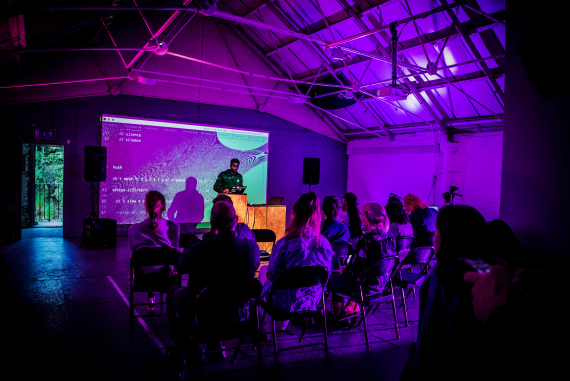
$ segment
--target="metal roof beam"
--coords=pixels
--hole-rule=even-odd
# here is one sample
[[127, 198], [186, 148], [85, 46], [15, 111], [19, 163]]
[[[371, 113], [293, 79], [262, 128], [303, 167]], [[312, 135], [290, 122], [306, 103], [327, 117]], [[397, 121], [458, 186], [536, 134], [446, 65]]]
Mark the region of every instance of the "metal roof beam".
[[[464, 27], [459, 21], [457, 17], [453, 11], [447, 8], [447, 13], [451, 19], [455, 26], [457, 30], [467, 45], [469, 49], [476, 59], [481, 59], [482, 57]], [[479, 64], [483, 70], [491, 85], [495, 92], [501, 100], [504, 106], [504, 93], [496, 80], [490, 72], [489, 68], [485, 62], [480, 62]], [[444, 6], [448, 6], [447, 0], [439, 0]]]
[[[386, 136], [379, 135], [372, 132], [374, 134], [380, 137], [386, 138], [390, 140], [394, 140], [394, 135], [385, 127], [383, 122], [379, 120], [373, 112], [362, 102], [359, 99], [355, 98], [357, 102], [371, 119], [377, 124]], [[269, 0], [263, 0], [267, 6], [283, 23], [289, 30], [297, 30], [296, 26], [292, 23], [281, 9]], [[302, 41], [305, 46], [314, 54], [316, 58], [320, 60], [322, 64], [324, 64], [329, 73], [335, 77], [339, 83], [343, 83], [338, 78], [329, 63], [328, 57], [323, 57], [321, 50], [305, 41]]]
[[[404, 81], [419, 102], [422, 106], [434, 120], [440, 128], [445, 135], [448, 131], [446, 126], [420, 93], [407, 77]], [[365, 24], [352, 9], [346, 0], [338, 0], [339, 2], [356, 23], [364, 32], [368, 32], [369, 28]], [[378, 39], [372, 34], [368, 34], [367, 36], [370, 40], [385, 57], [390, 58], [388, 51], [383, 47]]]

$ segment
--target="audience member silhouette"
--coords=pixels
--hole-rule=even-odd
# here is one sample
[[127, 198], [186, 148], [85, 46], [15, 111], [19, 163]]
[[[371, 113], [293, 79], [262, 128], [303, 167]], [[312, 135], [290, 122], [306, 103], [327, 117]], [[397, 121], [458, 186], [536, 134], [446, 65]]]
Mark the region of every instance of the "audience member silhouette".
[[186, 180], [186, 189], [176, 194], [168, 211], [167, 215], [169, 220], [178, 223], [200, 223], [204, 218], [204, 213], [205, 207], [204, 202], [204, 198], [197, 190], [197, 180], [193, 177], [188, 177]]
[[[300, 196], [294, 205], [291, 217], [291, 222], [284, 237], [277, 241], [272, 251], [265, 276], [260, 272], [260, 282], [266, 277], [263, 287], [262, 297], [267, 297], [270, 293], [273, 282], [282, 272], [291, 267], [320, 265], [330, 270], [333, 253], [330, 243], [320, 232], [321, 222], [321, 213], [319, 200], [313, 191]], [[293, 290], [278, 290], [274, 294], [273, 305], [283, 310], [293, 312], [315, 310], [320, 300], [322, 289], [318, 286]], [[303, 299], [297, 296], [303, 294]]]
[[[362, 210], [362, 220], [364, 227], [364, 233], [357, 241], [355, 251], [356, 254], [354, 259], [342, 272], [342, 274], [332, 274], [327, 285], [327, 289], [333, 292], [332, 302], [333, 312], [337, 316], [344, 304], [344, 299], [336, 294], [351, 295], [358, 287], [358, 280], [368, 269], [379, 261], [383, 257], [395, 255], [396, 243], [394, 235], [389, 232], [389, 221], [385, 208], [376, 203], [366, 203]], [[366, 293], [383, 291], [388, 278], [385, 277], [377, 279], [369, 279], [364, 291]], [[358, 305], [352, 302], [345, 310], [347, 314], [358, 312]]]
[[443, 380], [469, 379], [473, 374], [473, 368], [481, 365], [476, 363], [479, 356], [479, 336], [481, 332], [481, 325], [474, 317], [471, 304], [472, 300], [470, 284], [462, 280], [465, 269], [460, 257], [471, 259], [480, 259], [489, 263], [493, 262], [492, 253], [488, 250], [487, 227], [483, 216], [474, 208], [464, 205], [450, 205], [442, 208], [437, 217], [435, 240], [437, 263], [433, 270], [424, 281], [420, 291], [420, 311], [417, 336], [417, 343], [413, 352], [407, 373], [407, 379], [412, 380], [438, 379]]
[[356, 239], [362, 235], [362, 222], [360, 217], [360, 213], [358, 209], [357, 196], [353, 193], [348, 191], [343, 197], [342, 213], [340, 217], [341, 222], [348, 226], [351, 237], [351, 242], [356, 242]]
[[325, 218], [321, 225], [321, 234], [327, 238], [330, 243], [342, 241], [343, 242], [350, 242], [350, 233], [346, 225], [338, 221], [338, 217], [341, 207], [340, 199], [334, 196], [326, 196], [323, 201], [322, 207], [322, 211]]
[[403, 204], [400, 200], [396, 198], [392, 198], [385, 207], [388, 217], [390, 221], [390, 227], [389, 231], [396, 237], [403, 236], [414, 236], [413, 228], [410, 222], [408, 213], [405, 209]]
[[[194, 309], [196, 297], [201, 290], [214, 283], [231, 279], [249, 279], [254, 277], [256, 271], [260, 264], [260, 257], [259, 248], [256, 242], [238, 237], [235, 231], [237, 219], [233, 205], [226, 202], [220, 201], [213, 205], [210, 220], [212, 227], [216, 232], [215, 237], [207, 242], [202, 241], [185, 250], [180, 256], [177, 272], [181, 274], [189, 274], [188, 287], [178, 286], [172, 287], [167, 296], [167, 312], [170, 330], [170, 335], [175, 344], [173, 348], [169, 348], [167, 355], [174, 362], [178, 364], [184, 359], [191, 362], [200, 361], [201, 353], [196, 342], [190, 340], [195, 317]], [[221, 343], [208, 343], [207, 351], [220, 348]], [[220, 351], [222, 357], [226, 354]], [[218, 348], [211, 348], [214, 344]]]
[[426, 203], [417, 196], [413, 194], [409, 194], [404, 197], [404, 203], [406, 210], [409, 214], [409, 219], [412, 226], [415, 239], [412, 249], [417, 247], [428, 246], [434, 246], [434, 235], [436, 228], [437, 211], [428, 207]]
[[[242, 223], [237, 223], [235, 229], [236, 234], [241, 238], [255, 241], [255, 236], [251, 230], [246, 224]], [[216, 204], [218, 202], [223, 201], [233, 205], [232, 198], [224, 194], [220, 194], [213, 200], [213, 204]], [[205, 233], [202, 238], [202, 241], [208, 241], [215, 237], [216, 232], [212, 227], [210, 232]]]
[[[166, 204], [164, 195], [157, 191], [149, 191], [145, 197], [145, 209], [149, 217], [143, 221], [139, 223], [131, 225], [128, 230], [128, 235], [131, 253], [135, 253], [142, 248], [150, 248], [169, 247], [178, 249], [180, 236], [180, 230], [177, 224], [162, 217], [166, 208]], [[166, 266], [152, 266], [148, 267], [144, 266], [143, 270], [146, 275], [152, 272], [169, 270], [169, 274], [161, 274], [159, 275], [170, 276], [173, 270], [172, 268], [162, 269]], [[154, 294], [148, 292], [149, 303], [155, 303]], [[148, 310], [154, 310], [154, 306], [149, 305]]]

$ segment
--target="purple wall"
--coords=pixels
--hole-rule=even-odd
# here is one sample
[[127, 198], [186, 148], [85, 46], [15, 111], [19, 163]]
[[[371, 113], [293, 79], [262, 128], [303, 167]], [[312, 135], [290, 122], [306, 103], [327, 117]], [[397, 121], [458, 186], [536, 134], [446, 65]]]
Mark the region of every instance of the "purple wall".
[[[531, 7], [521, 11], [523, 4], [511, 3], [508, 8], [507, 47], [507, 68], [502, 183], [500, 215], [514, 230], [524, 247], [543, 258], [559, 261], [568, 261], [570, 221], [567, 202], [570, 191], [570, 148], [570, 118], [569, 114], [570, 98], [567, 85], [548, 91], [548, 87], [556, 87], [568, 77], [558, 73], [559, 69], [548, 63], [548, 52], [556, 52], [564, 43], [566, 23], [553, 19], [559, 16], [547, 9], [541, 12], [541, 7]], [[538, 68], [533, 74], [550, 81], [545, 87], [547, 95], [539, 95], [535, 87], [531, 85], [527, 69], [523, 64], [521, 45], [528, 41], [529, 36], [535, 37], [539, 42], [531, 47], [529, 58], [535, 57]], [[542, 19], [543, 24], [536, 24]], [[536, 28], [530, 33], [531, 28]]]
[[[267, 196], [285, 196], [284, 203], [288, 209], [288, 214], [299, 195], [308, 190], [308, 186], [301, 185], [303, 157], [316, 157], [321, 159], [321, 184], [311, 188], [321, 197], [328, 194], [341, 195], [346, 192], [348, 159], [345, 144], [310, 131], [271, 115], [251, 110], [121, 95], [83, 98], [0, 107], [3, 118], [3, 131], [7, 132], [8, 138], [4, 140], [1, 156], [4, 163], [12, 163], [0, 179], [2, 191], [0, 208], [3, 214], [2, 230], [11, 238], [13, 230], [16, 239], [20, 238], [21, 163], [21, 143], [43, 144], [48, 142], [31, 139], [33, 124], [37, 128], [56, 128], [58, 140], [50, 144], [65, 145], [64, 206], [64, 237], [81, 236], [82, 220], [90, 215], [89, 184], [83, 180], [83, 146], [100, 144], [100, 118], [103, 113], [109, 114], [225, 125], [270, 131], [270, 144], [268, 190]], [[71, 172], [77, 172], [77, 177], [70, 177]], [[66, 144], [67, 139], [71, 139], [71, 144]]]

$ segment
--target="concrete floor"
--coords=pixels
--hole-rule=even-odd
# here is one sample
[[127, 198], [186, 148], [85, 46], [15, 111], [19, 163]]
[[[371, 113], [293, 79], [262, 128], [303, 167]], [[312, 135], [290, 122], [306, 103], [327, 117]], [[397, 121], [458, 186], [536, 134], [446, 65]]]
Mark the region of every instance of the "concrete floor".
[[[180, 371], [169, 367], [159, 346], [171, 345], [166, 317], [144, 318], [150, 330], [156, 337], [158, 345], [139, 323], [135, 322], [132, 337], [128, 332], [128, 307], [113, 283], [117, 286], [122, 294], [128, 296], [129, 251], [127, 237], [118, 237], [118, 248], [99, 250], [80, 249], [78, 239], [66, 239], [59, 237], [38, 237], [31, 234], [20, 241], [0, 248], [12, 265], [12, 273], [3, 291], [3, 346], [6, 353], [2, 358], [5, 370], [10, 369], [11, 379], [54, 376], [63, 379], [136, 379], [145, 380], [196, 379], [196, 370], [191, 368]], [[407, 349], [417, 336], [418, 300], [410, 296], [408, 300], [410, 327], [404, 328], [402, 309], [397, 310], [401, 337], [398, 341], [391, 325], [379, 326], [392, 321], [390, 304], [386, 303], [368, 320], [369, 326], [382, 328], [371, 333], [371, 353], [366, 352], [363, 332], [356, 330], [334, 332], [329, 338], [331, 364], [326, 366], [323, 349], [316, 346], [280, 353], [280, 373], [274, 373], [272, 343], [268, 341], [262, 344], [266, 379], [314, 380], [318, 378], [330, 380], [365, 379], [398, 380], [408, 356]], [[228, 359], [220, 361], [208, 361], [204, 369], [205, 378], [228, 379], [257, 379], [261, 376], [256, 368], [257, 361], [251, 346], [245, 344], [235, 364], [229, 363], [234, 351], [228, 350]], [[290, 324], [286, 332], [278, 332], [278, 347], [296, 345], [301, 327]], [[316, 325], [308, 330], [302, 344], [322, 341], [322, 333]], [[235, 346], [236, 342], [225, 342], [227, 348]], [[144, 294], [138, 294], [137, 298], [143, 303]]]

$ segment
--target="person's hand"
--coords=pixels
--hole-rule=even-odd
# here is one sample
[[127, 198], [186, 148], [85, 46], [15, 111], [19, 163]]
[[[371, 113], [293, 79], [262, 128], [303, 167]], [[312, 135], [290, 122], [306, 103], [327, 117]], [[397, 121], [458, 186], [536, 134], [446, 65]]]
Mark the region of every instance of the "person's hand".
[[223, 193], [229, 193], [229, 189], [225, 189], [224, 188]]
[[489, 273], [468, 272], [464, 274], [464, 281], [475, 284], [472, 289], [473, 298], [472, 302], [474, 315], [481, 323], [485, 323], [492, 312], [499, 307], [507, 304], [508, 298], [508, 289], [513, 283], [508, 271], [504, 266], [496, 265], [491, 268]]

